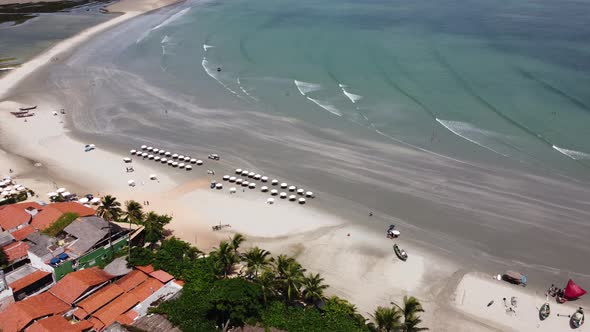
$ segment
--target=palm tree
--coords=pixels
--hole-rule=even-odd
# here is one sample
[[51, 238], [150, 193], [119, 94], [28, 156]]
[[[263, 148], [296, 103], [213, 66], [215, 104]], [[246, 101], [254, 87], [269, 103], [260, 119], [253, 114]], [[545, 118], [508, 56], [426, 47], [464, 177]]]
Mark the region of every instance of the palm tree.
[[278, 280], [281, 286], [283, 295], [284, 295], [287, 302], [291, 302], [295, 297], [299, 295], [301, 286], [304, 276], [305, 269], [303, 269], [301, 265], [293, 259], [291, 258], [287, 266], [282, 268], [281, 275]]
[[243, 258], [247, 265], [248, 272], [251, 276], [252, 272], [257, 279], [259, 270], [269, 265], [271, 263], [267, 257], [271, 254], [268, 251], [255, 247], [247, 251], [243, 256]]
[[309, 303], [315, 303], [320, 300], [324, 300], [323, 291], [328, 288], [329, 285], [323, 284], [324, 279], [318, 274], [312, 275], [314, 274], [309, 274], [308, 276], [303, 278], [302, 283], [303, 289], [302, 294], [305, 301]]
[[290, 263], [295, 262], [295, 258], [289, 257], [285, 255], [279, 255], [276, 260], [273, 258], [271, 258], [271, 262], [273, 262], [279, 278], [280, 278], [284, 277], [284, 272], [287, 268]]
[[386, 332], [395, 332], [402, 331], [402, 322], [401, 324], [402, 312], [396, 307], [383, 307], [379, 306], [375, 311], [374, 315], [372, 316], [377, 326], [377, 331]]
[[107, 195], [102, 198], [101, 205], [97, 209], [97, 215], [108, 221], [112, 221], [117, 219], [122, 215], [121, 205], [116, 199], [116, 198], [110, 195]]
[[238, 260], [233, 248], [228, 242], [224, 241], [219, 243], [219, 247], [214, 249], [211, 253], [217, 266], [223, 274], [224, 278], [226, 278], [228, 274], [232, 272], [234, 265]]
[[143, 222], [144, 214], [142, 205], [139, 202], [132, 200], [128, 201], [125, 201], [124, 206], [125, 204], [125, 210], [122, 215], [123, 219], [130, 224], [140, 224]]
[[275, 275], [271, 270], [265, 269], [260, 276], [260, 278], [257, 278], [256, 283], [258, 283], [261, 288], [263, 297], [264, 304], [266, 307], [268, 296], [272, 296], [276, 293], [275, 288], [276, 284]]
[[230, 241], [230, 245], [234, 252], [235, 253], [237, 254], [239, 248], [241, 244], [241, 243], [245, 241], [245, 237], [241, 234], [240, 233], [236, 233]]
[[159, 215], [153, 212], [149, 212], [145, 217], [143, 223], [145, 234], [145, 241], [151, 244], [152, 248], [156, 242], [160, 240], [164, 237], [164, 226], [171, 221], [171, 217], [164, 215]]
[[417, 327], [422, 321], [417, 313], [424, 312], [423, 308], [419, 301], [413, 296], [410, 297], [404, 296], [403, 303], [403, 308], [400, 306], [392, 302], [403, 314], [404, 318], [403, 331], [406, 332], [414, 332], [425, 331], [429, 328]]

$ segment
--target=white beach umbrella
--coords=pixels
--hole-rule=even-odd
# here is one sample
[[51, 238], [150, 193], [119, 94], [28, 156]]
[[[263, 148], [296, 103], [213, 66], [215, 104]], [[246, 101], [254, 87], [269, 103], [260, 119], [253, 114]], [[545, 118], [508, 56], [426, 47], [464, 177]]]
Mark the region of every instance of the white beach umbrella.
[[64, 197], [67, 197], [73, 195], [69, 192], [67, 191], [60, 194]]
[[295, 201], [297, 197], [294, 195], [290, 195], [289, 198], [290, 201]]
[[286, 189], [288, 186], [288, 184], [286, 183], [281, 183], [280, 186], [281, 188]]
[[184, 155], [180, 155], [179, 154], [178, 159], [183, 160], [184, 160], [185, 155], [184, 157]]
[[162, 149], [162, 150], [159, 151], [160, 156], [161, 155], [165, 155], [166, 153], [166, 151]]
[[296, 186], [289, 186], [288, 189], [289, 191], [294, 192], [296, 190]]
[[2, 191], [1, 195], [4, 197], [8, 196], [10, 194], [9, 191]]
[[160, 161], [161, 157], [157, 156], [155, 156], [154, 159], [154, 161]]
[[54, 192], [51, 192], [47, 193], [48, 198], [49, 197], [53, 197], [58, 196], [58, 194]]
[[155, 154], [157, 154], [161, 151], [159, 149], [155, 148], [151, 151]]
[[127, 183], [129, 183], [127, 184], [131, 186], [135, 184], [135, 181], [131, 179], [130, 180], [129, 179]]
[[287, 193], [283, 192], [281, 192], [279, 196], [280, 196], [281, 199], [283, 199], [287, 198]]
[[254, 183], [250, 183], [249, 186], [250, 189], [255, 189], [256, 188], [256, 184]]
[[267, 204], [273, 204], [275, 201], [275, 199], [273, 198], [268, 198], [267, 200]]
[[223, 184], [222, 183], [218, 183], [214, 186], [217, 187], [215, 188], [219, 190], [223, 188]]
[[262, 176], [261, 179], [262, 182], [267, 182], [268, 181], [268, 177], [266, 176]]
[[232, 187], [229, 189], [230, 193], [236, 193], [237, 189], [234, 187]]
[[201, 160], [197, 160], [196, 163], [198, 165], [203, 165], [203, 161]]
[[83, 197], [79, 199], [79, 202], [83, 204], [88, 203], [89, 200], [87, 199], [89, 198]]
[[248, 172], [248, 177], [253, 178], [254, 177], [256, 173], [252, 172], [250, 172], [249, 174]]
[[178, 166], [180, 168], [184, 168], [185, 166], [185, 164], [183, 163], [179, 163]]
[[236, 177], [233, 177], [233, 176], [229, 178], [229, 182], [235, 182], [236, 181]]
[[307, 197], [311, 198], [315, 196], [314, 195], [313, 192], [309, 191], [308, 191], [305, 193]]
[[172, 160], [168, 160], [167, 163], [169, 165], [173, 165], [174, 161]]
[[298, 202], [300, 203], [298, 204], [305, 204], [306, 202], [305, 198], [299, 198]]
[[184, 158], [184, 161], [188, 163], [189, 162], [191, 162], [191, 158], [187, 156], [187, 157]]
[[148, 155], [148, 159], [150, 159], [150, 160], [154, 159], [154, 155], [150, 154]]
[[[5, 190], [9, 191], [13, 189], [13, 186], [9, 186], [5, 187]], [[64, 190], [65, 192], [65, 187]]]
[[130, 149], [130, 154], [133, 155], [135, 155], [137, 151], [133, 149], [131, 151]]
[[148, 151], [152, 151], [153, 149], [153, 147], [152, 146], [148, 146], [146, 150]]
[[254, 179], [256, 180], [260, 180], [261, 179], [261, 175], [260, 174], [256, 174], [255, 176], [254, 174]]
[[273, 196], [278, 194], [278, 191], [276, 189], [272, 189], [270, 192], [272, 196], [273, 194]]
[[239, 179], [236, 179], [235, 183], [239, 185], [242, 184], [243, 180], [241, 178], [237, 178]]
[[236, 175], [237, 174], [241, 174], [242, 170], [242, 169], [239, 168], [235, 170]]
[[98, 204], [100, 202], [100, 198], [96, 197], [95, 197], [91, 199], [90, 202], [90, 203], [94, 204]]
[[132, 159], [130, 158], [123, 158], [123, 160], [125, 163], [129, 163], [132, 162]]
[[148, 155], [148, 153], [145, 153], [145, 152], [140, 155], [144, 158], [146, 158]]
[[266, 186], [262, 186], [261, 189], [262, 192], [267, 192], [268, 191], [268, 187]]
[[274, 178], [271, 182], [272, 185], [278, 185], [279, 181], [275, 179]]
[[168, 157], [169, 157], [173, 154], [170, 152], [165, 152], [165, 156]]
[[149, 176], [150, 180], [156, 180], [157, 179], [157, 175], [155, 174], [150, 174]]
[[84, 206], [90, 208], [90, 205], [88, 204], [83, 204]]
[[147, 145], [142, 145], [141, 148], [142, 150], [146, 150], [147, 149]]
[[173, 162], [172, 165], [174, 167], [178, 167], [179, 163], [177, 162]]
[[66, 191], [66, 188], [58, 188], [56, 191], [56, 192], [61, 194], [62, 193]]
[[161, 163], [167, 163], [168, 159], [166, 158], [161, 158], [160, 162], [161, 160]]
[[222, 179], [225, 181], [228, 181], [230, 178], [230, 176], [228, 175], [224, 175]]
[[250, 173], [249, 172], [248, 170], [243, 170], [241, 173], [241, 175], [246, 176]]
[[188, 165], [184, 168], [188, 171], [192, 170], [192, 166]]
[[175, 159], [179, 158], [178, 157], [178, 154], [172, 154], [172, 158]]
[[195, 164], [197, 160], [195, 158], [191, 158], [190, 161], [190, 163]]
[[17, 190], [20, 192], [21, 192], [28, 190], [24, 187], [19, 187]]
[[242, 184], [242, 186], [247, 187], [250, 183], [247, 181], [243, 181]]
[[297, 190], [297, 194], [302, 195], [304, 195], [305, 191], [305, 190], [301, 188]]

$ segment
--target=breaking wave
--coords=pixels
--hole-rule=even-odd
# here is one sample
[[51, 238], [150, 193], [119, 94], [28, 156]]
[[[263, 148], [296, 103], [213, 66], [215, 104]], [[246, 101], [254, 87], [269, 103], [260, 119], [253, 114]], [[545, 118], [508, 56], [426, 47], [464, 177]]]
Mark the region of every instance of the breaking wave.
[[236, 81], [240, 89], [244, 94], [250, 98], [255, 101], [258, 101], [258, 99], [250, 94], [242, 85], [239, 76]]
[[490, 132], [480, 129], [468, 123], [457, 121], [442, 120], [437, 118], [436, 117], [436, 121], [454, 134], [466, 140], [483, 148], [508, 158], [509, 156], [494, 149], [490, 147], [485, 145], [477, 140], [479, 138], [484, 138], [490, 135]]
[[158, 25], [150, 29], [150, 31], [154, 31], [163, 27], [169, 24], [178, 19], [184, 15], [189, 11], [190, 11], [190, 8], [186, 8], [174, 14], [164, 21]]
[[308, 93], [313, 92], [321, 89], [321, 85], [319, 84], [306, 82], [295, 80], [294, 79], [294, 83], [299, 91], [304, 97]]
[[332, 105], [324, 102], [321, 102], [315, 99], [308, 97], [306, 97], [306, 98], [314, 103], [318, 106], [327, 111], [337, 116], [342, 117], [342, 113], [336, 108]]
[[214, 47], [214, 46], [206, 44], [203, 44], [203, 49], [205, 52], [209, 49]]
[[240, 97], [240, 95], [235, 91], [229, 87], [220, 79], [218, 74], [216, 70], [213, 68], [211, 68], [211, 64], [209, 62], [206, 58], [207, 57], [203, 57], [202, 62], [202, 66], [204, 70], [210, 77], [214, 79], [220, 84], [227, 90], [231, 93], [238, 97]]
[[567, 149], [556, 146], [557, 145], [552, 145], [552, 148], [561, 153], [574, 160], [589, 160], [590, 158], [590, 154], [574, 150]]
[[348, 91], [346, 89], [347, 86], [342, 84], [338, 84], [341, 89], [344, 95], [354, 104], [358, 101], [363, 98], [363, 96], [351, 93]]

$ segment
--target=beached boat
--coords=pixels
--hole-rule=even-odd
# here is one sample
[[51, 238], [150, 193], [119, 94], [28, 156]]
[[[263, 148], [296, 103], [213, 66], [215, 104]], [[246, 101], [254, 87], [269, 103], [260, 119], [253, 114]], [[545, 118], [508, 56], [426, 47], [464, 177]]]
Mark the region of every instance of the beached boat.
[[11, 111], [10, 113], [14, 115], [25, 114], [29, 112], [28, 110], [20, 110], [18, 111]]
[[549, 303], [545, 302], [541, 307], [539, 311], [539, 317], [541, 321], [545, 320], [550, 314], [550, 307]]
[[19, 109], [22, 111], [27, 111], [34, 110], [38, 107], [36, 106], [33, 106], [29, 107], [20, 107]]
[[403, 261], [406, 261], [408, 257], [407, 253], [396, 244], [394, 244], [393, 247], [393, 249], [398, 258]]
[[580, 306], [579, 308], [572, 316], [570, 320], [570, 324], [572, 328], [579, 328], [582, 324], [583, 326], [585, 316], [582, 308]]

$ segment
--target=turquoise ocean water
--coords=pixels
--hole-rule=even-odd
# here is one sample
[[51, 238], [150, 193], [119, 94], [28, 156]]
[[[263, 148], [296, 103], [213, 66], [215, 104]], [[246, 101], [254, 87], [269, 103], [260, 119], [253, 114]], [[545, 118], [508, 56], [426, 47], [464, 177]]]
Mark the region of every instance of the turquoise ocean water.
[[148, 30], [117, 60], [120, 65], [140, 69], [163, 86], [192, 94], [202, 106], [269, 112], [283, 114], [326, 127], [336, 128], [345, 123], [380, 135], [385, 140], [398, 140], [457, 158], [523, 165], [578, 178], [587, 178], [590, 173], [590, 28], [586, 23], [590, 13], [590, 3], [582, 1], [477, 0], [473, 1], [347, 1], [343, 0], [299, 1], [240, 0], [196, 3], [171, 13], [167, 19]]

